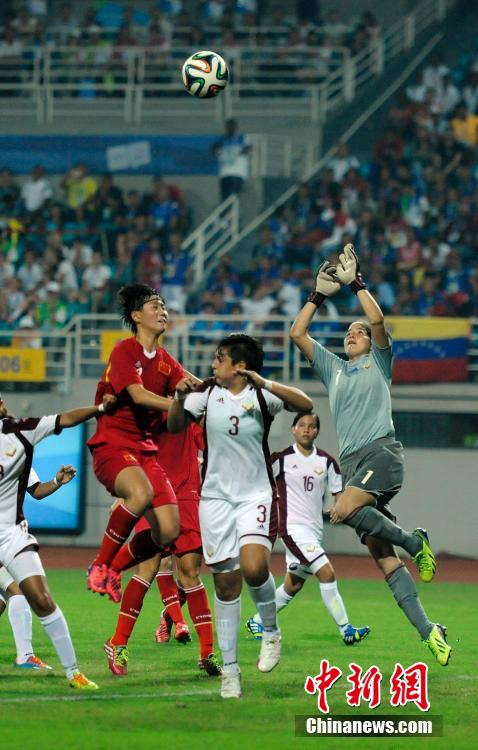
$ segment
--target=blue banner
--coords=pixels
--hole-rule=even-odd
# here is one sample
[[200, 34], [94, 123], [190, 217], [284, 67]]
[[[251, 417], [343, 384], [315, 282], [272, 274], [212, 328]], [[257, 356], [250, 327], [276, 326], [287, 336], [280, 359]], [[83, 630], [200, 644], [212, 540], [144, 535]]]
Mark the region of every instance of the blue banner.
[[212, 144], [217, 140], [217, 136], [156, 136], [142, 135], [76, 136], [50, 135], [52, 136], [0, 136], [0, 166], [9, 168], [16, 174], [28, 174], [37, 163], [43, 165], [49, 174], [65, 174], [77, 161], [85, 161], [93, 174], [109, 173], [138, 175], [151, 174], [182, 175], [217, 175], [217, 161], [211, 151]]

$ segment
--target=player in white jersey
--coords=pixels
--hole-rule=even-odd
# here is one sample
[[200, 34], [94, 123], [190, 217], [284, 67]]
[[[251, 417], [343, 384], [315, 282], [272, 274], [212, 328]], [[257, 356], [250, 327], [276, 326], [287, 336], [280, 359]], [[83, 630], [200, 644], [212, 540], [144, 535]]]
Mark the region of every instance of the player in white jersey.
[[114, 408], [116, 401], [115, 396], [105, 395], [101, 404], [72, 410], [65, 413], [37, 418], [16, 419], [10, 416], [5, 402], [0, 397], [0, 564], [19, 586], [29, 605], [38, 617], [54, 648], [64, 669], [71, 687], [81, 689], [97, 689], [97, 685], [89, 680], [78, 670], [75, 652], [64, 615], [54, 601], [48, 588], [44, 570], [38, 552], [38, 543], [34, 536], [30, 534], [23, 513], [23, 504], [31, 469], [34, 446], [43, 439], [51, 435], [60, 433], [62, 429], [77, 425]]
[[[323, 602], [336, 624], [345, 643], [351, 645], [365, 638], [371, 630], [367, 626], [358, 628], [350, 624], [343, 601], [338, 589], [334, 570], [322, 546], [323, 524], [323, 505], [326, 488], [337, 498], [342, 490], [342, 479], [339, 467], [334, 458], [314, 445], [320, 429], [319, 415], [298, 413], [294, 419], [291, 428], [296, 442], [284, 450], [271, 455], [273, 470], [278, 485], [279, 499], [279, 533], [286, 548], [287, 573], [283, 583], [276, 591], [277, 613], [285, 608], [302, 588], [308, 577], [313, 574], [318, 580]], [[262, 639], [263, 627], [260, 614], [256, 614], [246, 622], [246, 628], [258, 639]]]
[[273, 418], [285, 406], [292, 411], [309, 411], [314, 407], [309, 397], [298, 389], [264, 379], [260, 374], [263, 364], [263, 352], [261, 343], [246, 334], [232, 334], [219, 342], [212, 366], [214, 377], [197, 386], [186, 378], [177, 385], [176, 395], [168, 415], [168, 431], [181, 432], [192, 419], [198, 420], [205, 414], [203, 480], [199, 514], [205, 561], [212, 567], [215, 586], [215, 618], [218, 641], [223, 657], [221, 695], [224, 699], [241, 697], [240, 672], [237, 660], [237, 641], [240, 618], [240, 596], [243, 576], [248, 585], [251, 596], [261, 615], [264, 628], [258, 667], [261, 672], [271, 671], [279, 662], [281, 638], [276, 619], [275, 584], [269, 569], [270, 552], [275, 535], [276, 515], [275, 484], [271, 469], [267, 438]]
[[[0, 617], [8, 606], [8, 616], [14, 638], [17, 654], [14, 664], [14, 668], [36, 672], [49, 672], [53, 669], [34, 654], [32, 643], [32, 613], [27, 601], [20, 588], [4, 567], [0, 565]], [[60, 487], [70, 482], [76, 476], [76, 469], [70, 465], [62, 465], [51, 481], [41, 482], [33, 467], [30, 471], [27, 488], [28, 493], [37, 500], [41, 500], [57, 491]]]

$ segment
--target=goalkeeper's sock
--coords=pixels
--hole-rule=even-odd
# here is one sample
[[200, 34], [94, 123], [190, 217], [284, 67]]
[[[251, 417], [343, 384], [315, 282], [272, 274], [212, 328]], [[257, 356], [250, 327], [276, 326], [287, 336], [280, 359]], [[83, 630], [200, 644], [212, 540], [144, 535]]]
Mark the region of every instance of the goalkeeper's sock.
[[410, 574], [402, 562], [403, 564], [385, 578], [385, 579], [397, 602], [411, 623], [418, 631], [422, 640], [427, 639], [433, 627], [433, 623], [428, 618], [420, 602], [415, 584]]
[[422, 548], [422, 540], [410, 532], [405, 531], [382, 513], [375, 508], [368, 505], [357, 510], [350, 516], [344, 520], [344, 523], [365, 534], [376, 537], [393, 545], [403, 547], [413, 558]]

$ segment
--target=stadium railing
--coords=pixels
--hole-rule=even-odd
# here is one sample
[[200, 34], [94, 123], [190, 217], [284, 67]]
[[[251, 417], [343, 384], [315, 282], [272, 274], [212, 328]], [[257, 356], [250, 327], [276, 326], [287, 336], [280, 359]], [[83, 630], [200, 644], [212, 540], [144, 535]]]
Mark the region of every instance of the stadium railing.
[[202, 283], [209, 270], [211, 259], [216, 257], [223, 245], [237, 238], [239, 230], [239, 200], [237, 195], [231, 195], [220, 204], [182, 243], [181, 248], [189, 253], [192, 260], [192, 280], [195, 285]]
[[20, 59], [3, 61], [0, 73], [0, 100], [9, 98], [4, 116], [32, 114], [31, 102], [38, 123], [52, 123], [57, 116], [77, 118], [83, 114], [90, 115], [93, 101], [95, 117], [121, 117], [124, 122], [140, 124], [179, 115], [211, 118], [211, 113], [217, 121], [235, 115], [263, 118], [266, 99], [268, 117], [304, 118], [310, 125], [322, 122], [333, 109], [353, 99], [358, 89], [383, 71], [390, 61], [413, 46], [418, 34], [437, 22], [441, 22], [457, 0], [421, 0], [412, 11], [382, 32], [354, 57], [346, 47], [331, 47], [325, 57], [321, 46], [279, 46], [247, 45], [224, 51], [231, 70], [231, 85], [208, 106], [194, 107], [189, 97], [184, 96], [180, 73], [182, 62], [191, 54], [191, 47], [173, 45], [169, 48], [125, 47], [110, 45], [63, 47], [50, 44], [40, 47], [25, 48]]
[[[31, 388], [48, 386], [57, 388], [61, 393], [69, 393], [79, 378], [99, 378], [105, 367], [110, 351], [118, 340], [132, 334], [122, 328], [118, 315], [106, 314], [89, 314], [75, 317], [64, 329], [52, 331], [1, 331], [0, 336], [0, 380], [8, 383], [16, 389], [20, 381]], [[182, 315], [171, 312], [170, 325], [163, 345], [189, 370], [204, 378], [211, 373], [211, 364], [218, 340], [231, 331], [245, 331], [261, 340], [265, 351], [264, 372], [268, 377], [286, 382], [309, 380], [312, 374], [309, 366], [291, 341], [289, 333], [293, 318], [273, 315], [263, 319], [254, 319], [249, 315]], [[354, 318], [346, 316], [335, 319], [319, 318], [311, 325], [311, 335], [338, 355], [343, 352], [343, 332]], [[471, 320], [471, 334], [468, 352], [468, 382], [478, 382], [478, 317]], [[43, 366], [36, 370], [39, 360], [43, 360]]]

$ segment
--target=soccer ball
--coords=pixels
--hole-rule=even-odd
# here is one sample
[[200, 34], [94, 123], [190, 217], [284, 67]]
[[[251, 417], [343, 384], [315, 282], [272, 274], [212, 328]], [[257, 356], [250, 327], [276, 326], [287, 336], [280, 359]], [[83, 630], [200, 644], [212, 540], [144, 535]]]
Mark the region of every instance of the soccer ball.
[[217, 96], [227, 85], [229, 74], [227, 65], [223, 58], [217, 53], [210, 51], [198, 51], [187, 59], [184, 63], [182, 69], [182, 77], [184, 85], [190, 95], [202, 98], [209, 98]]

